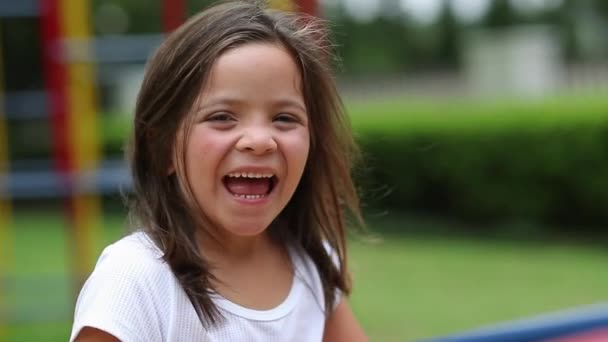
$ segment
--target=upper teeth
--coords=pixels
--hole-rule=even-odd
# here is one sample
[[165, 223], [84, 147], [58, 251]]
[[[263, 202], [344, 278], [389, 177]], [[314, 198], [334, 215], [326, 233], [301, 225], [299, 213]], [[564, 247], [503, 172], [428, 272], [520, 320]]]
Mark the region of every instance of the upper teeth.
[[239, 177], [248, 178], [272, 178], [274, 174], [270, 173], [257, 173], [239, 172], [228, 173], [229, 178], [230, 177], [239, 178]]

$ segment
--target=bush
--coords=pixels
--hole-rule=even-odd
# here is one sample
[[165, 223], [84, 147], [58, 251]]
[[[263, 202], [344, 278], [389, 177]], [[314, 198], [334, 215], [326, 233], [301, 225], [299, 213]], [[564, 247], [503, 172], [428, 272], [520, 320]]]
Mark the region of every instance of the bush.
[[368, 206], [385, 208], [393, 212], [424, 212], [473, 221], [495, 221], [528, 220], [561, 225], [582, 224], [603, 225], [608, 223], [608, 100], [583, 99], [565, 99], [542, 103], [513, 103], [479, 104], [451, 103], [429, 105], [394, 103], [350, 107], [354, 126], [366, 158], [368, 169], [360, 179], [365, 189], [364, 200]]

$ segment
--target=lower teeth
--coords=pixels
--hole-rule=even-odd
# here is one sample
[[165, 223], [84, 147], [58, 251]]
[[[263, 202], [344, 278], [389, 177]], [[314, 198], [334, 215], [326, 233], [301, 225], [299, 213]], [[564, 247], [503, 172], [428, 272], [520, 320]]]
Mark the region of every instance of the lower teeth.
[[233, 194], [237, 197], [244, 199], [259, 199], [264, 197], [264, 195], [249, 195], [237, 194]]

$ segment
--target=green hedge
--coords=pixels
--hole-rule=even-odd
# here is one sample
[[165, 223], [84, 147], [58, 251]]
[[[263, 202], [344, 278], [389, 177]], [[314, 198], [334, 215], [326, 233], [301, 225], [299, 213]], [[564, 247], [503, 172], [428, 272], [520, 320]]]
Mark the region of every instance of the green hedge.
[[388, 103], [351, 106], [353, 123], [364, 152], [367, 169], [360, 177], [364, 190], [364, 201], [368, 206], [385, 209], [391, 212], [422, 212], [479, 222], [532, 221], [568, 226], [580, 224], [598, 226], [608, 224], [608, 100], [588, 98], [568, 98], [541, 103], [507, 102], [488, 104], [460, 103], [456, 102], [432, 104], [400, 103]]

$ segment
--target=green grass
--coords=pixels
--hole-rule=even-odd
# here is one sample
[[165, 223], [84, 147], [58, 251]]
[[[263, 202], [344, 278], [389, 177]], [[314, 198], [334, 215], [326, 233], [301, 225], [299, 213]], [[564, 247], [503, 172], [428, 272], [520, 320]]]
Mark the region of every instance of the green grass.
[[608, 284], [608, 275], [603, 271], [608, 263], [608, 253], [596, 249], [564, 244], [550, 245], [535, 243], [505, 242], [464, 238], [414, 237], [391, 235], [374, 245], [359, 243], [351, 244], [356, 285], [353, 297], [353, 306], [368, 332], [378, 341], [409, 341], [419, 338], [452, 333], [492, 323], [595, 302], [608, 299], [605, 289]]
[[[455, 332], [491, 323], [559, 309], [607, 300], [608, 274], [605, 270], [608, 260], [608, 252], [594, 246], [562, 242], [553, 242], [486, 239], [459, 236], [454, 234], [419, 234], [427, 228], [437, 232], [450, 228], [445, 224], [407, 219], [390, 220], [384, 219], [370, 223], [371, 229], [384, 232], [378, 241], [351, 240], [351, 265], [355, 283], [352, 305], [358, 317], [373, 341], [407, 341]], [[8, 341], [66, 341], [68, 336], [73, 305], [69, 276], [69, 257], [68, 240], [59, 214], [20, 212], [15, 216], [14, 255], [9, 275], [9, 294], [10, 319]], [[101, 246], [122, 235], [122, 218], [112, 215], [104, 220], [105, 229], [100, 235], [99, 244], [91, 254], [97, 254]], [[399, 234], [394, 232], [405, 227], [419, 233]]]

